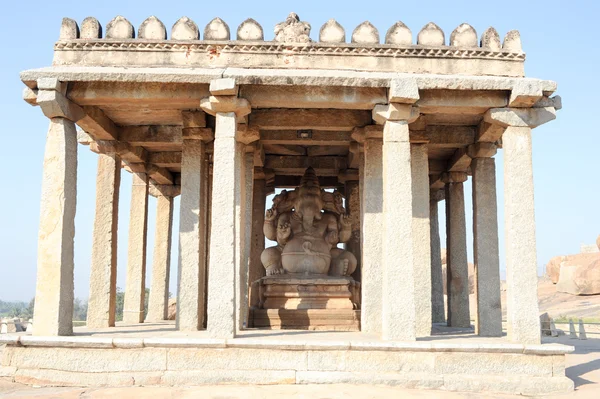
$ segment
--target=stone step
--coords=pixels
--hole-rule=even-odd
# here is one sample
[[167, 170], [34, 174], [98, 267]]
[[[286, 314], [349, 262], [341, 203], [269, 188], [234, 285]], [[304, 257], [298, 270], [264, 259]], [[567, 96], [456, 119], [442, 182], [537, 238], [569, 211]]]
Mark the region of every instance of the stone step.
[[249, 327], [260, 328], [283, 329], [325, 330], [338, 331], [360, 331], [360, 310], [342, 309], [312, 309], [308, 310], [298, 309], [252, 309], [250, 312], [250, 322]]

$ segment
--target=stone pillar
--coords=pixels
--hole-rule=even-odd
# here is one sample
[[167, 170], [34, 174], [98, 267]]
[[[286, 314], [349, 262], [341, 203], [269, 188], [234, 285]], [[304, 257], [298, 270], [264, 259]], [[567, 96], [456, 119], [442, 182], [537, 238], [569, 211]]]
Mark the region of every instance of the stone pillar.
[[383, 262], [382, 243], [384, 239], [382, 226], [384, 221], [383, 208], [382, 140], [375, 138], [366, 138], [364, 145], [364, 169], [362, 208], [362, 272], [361, 289], [362, 293], [361, 306], [361, 330], [366, 333], [381, 334], [382, 318], [382, 276]]
[[429, 186], [428, 152], [426, 144], [412, 144], [411, 148], [412, 194], [412, 224], [413, 246], [414, 284], [419, 289], [415, 289], [415, 313], [416, 333], [417, 337], [431, 336], [432, 323], [432, 297], [431, 250], [430, 227]]
[[[510, 340], [525, 344], [539, 344], [541, 339], [537, 290], [537, 266], [532, 158], [531, 129], [556, 118], [556, 107], [559, 102], [549, 99], [550, 106], [535, 108], [496, 108], [488, 110], [478, 133], [479, 138], [490, 136], [490, 132], [496, 134], [493, 138], [484, 141], [494, 142], [502, 135], [504, 154], [504, 170], [505, 234], [507, 286], [507, 303], [508, 335]], [[523, 96], [518, 90], [513, 90], [510, 101], [511, 105], [519, 104], [520, 100], [533, 104], [543, 96], [542, 91], [536, 85], [526, 87], [533, 92]]]
[[357, 180], [346, 180], [345, 185], [346, 208], [352, 224], [352, 234], [350, 239], [346, 244], [346, 250], [354, 254], [358, 262], [357, 268], [356, 269], [352, 276], [356, 281], [361, 281], [361, 270], [362, 266], [361, 261], [361, 199], [359, 181]]
[[446, 185], [445, 189], [446, 207], [447, 263], [447, 290], [448, 314], [447, 318], [448, 326], [466, 328], [470, 327], [468, 268], [466, 237], [466, 226], [463, 182], [467, 180], [466, 172], [448, 172], [443, 175], [442, 179]]
[[148, 200], [149, 180], [143, 164], [130, 164], [133, 178], [131, 200], [129, 234], [128, 243], [128, 259], [126, 284], [123, 315], [123, 321], [128, 324], [142, 323], [144, 319], [145, 287], [146, 257]]
[[439, 227], [438, 201], [443, 198], [443, 190], [438, 190], [430, 194], [430, 229], [431, 251], [431, 291], [432, 313], [432, 323], [446, 323], [445, 313], [444, 286], [443, 274], [441, 258], [441, 251]]
[[539, 309], [537, 291], [537, 263], [532, 158], [531, 135], [531, 127], [508, 127], [502, 136], [504, 153], [504, 184], [506, 251], [508, 337], [513, 341], [528, 344], [539, 344], [541, 339], [540, 332]]
[[50, 121], [46, 142], [42, 185], [40, 221], [38, 239], [37, 278], [34, 317], [35, 323], [34, 334], [51, 336], [64, 335], [71, 335], [73, 331], [72, 323], [74, 291], [74, 246], [77, 179], [77, 135], [74, 123], [70, 120], [60, 117], [52, 117]]
[[179, 249], [179, 262], [177, 306], [177, 329], [184, 331], [193, 331], [201, 329], [203, 325], [205, 308], [206, 264], [206, 222], [205, 203], [207, 195], [206, 186], [203, 181], [207, 166], [205, 159], [205, 144], [202, 140], [190, 139], [184, 139], [183, 144], [182, 160], [180, 214]]
[[[237, 251], [236, 258], [236, 276], [237, 296], [236, 311], [237, 323], [236, 327], [238, 331], [245, 329], [248, 325], [249, 303], [249, 297], [248, 293], [249, 289], [249, 269], [252, 227], [252, 207], [254, 171], [254, 152], [248, 152], [245, 144], [239, 143], [240, 149], [243, 152], [241, 156], [241, 168], [236, 169], [236, 181], [240, 183], [241, 189], [236, 191], [236, 195], [240, 197], [236, 199], [236, 238], [238, 241], [236, 244]], [[253, 150], [253, 146], [248, 148]]]
[[[266, 275], [265, 270], [261, 262], [261, 255], [265, 247], [265, 239], [263, 231], [264, 217], [266, 209], [266, 199], [267, 195], [266, 180], [262, 178], [254, 180], [252, 204], [252, 222], [251, 245], [251, 250], [249, 268], [249, 282], [252, 286], [253, 283]], [[251, 287], [251, 295], [249, 299], [249, 303], [250, 307], [258, 307], [259, 303], [258, 286], [256, 285]]]
[[477, 305], [475, 332], [481, 336], [502, 336], [502, 318], [499, 263], [498, 230], [495, 167], [495, 161], [492, 157], [496, 152], [496, 146], [491, 143], [478, 143], [469, 147], [469, 154], [473, 159], [471, 166], [473, 177], [473, 223], [475, 282], [475, 290]]
[[383, 286], [382, 339], [411, 341], [416, 339], [415, 276], [414, 270], [413, 243], [413, 212], [412, 205], [413, 201], [411, 163], [411, 157], [408, 122], [404, 121], [385, 121], [383, 135], [383, 207], [384, 211], [383, 230], [383, 260], [380, 266], [383, 268]]
[[119, 195], [121, 172], [121, 158], [114, 150], [99, 153], [96, 186], [96, 207], [94, 224], [90, 282], [90, 290], [87, 315], [87, 327], [92, 328], [115, 327], [116, 297], [117, 260], [117, 240], [118, 218]]
[[156, 192], [157, 202], [157, 211], [154, 250], [153, 256], [152, 277], [148, 307], [148, 314], [145, 321], [156, 321], [167, 320], [168, 316], [169, 285], [170, 269], [170, 262], [172, 235], [173, 207], [173, 193], [169, 192], [165, 189], [158, 187]]

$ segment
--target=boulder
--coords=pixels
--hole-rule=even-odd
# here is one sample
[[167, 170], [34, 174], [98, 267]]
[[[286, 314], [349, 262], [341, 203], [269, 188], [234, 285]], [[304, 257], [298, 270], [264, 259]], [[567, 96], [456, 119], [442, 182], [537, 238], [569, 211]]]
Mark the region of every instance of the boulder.
[[600, 254], [579, 254], [568, 257], [571, 258], [561, 263], [559, 280], [556, 287], [557, 291], [567, 293], [573, 295], [596, 295], [600, 294]]
[[546, 266], [546, 274], [554, 284], [558, 283], [560, 272], [560, 266], [563, 261], [568, 257], [565, 256], [556, 256], [551, 259]]
[[167, 319], [170, 320], [176, 320], [177, 306], [177, 302], [175, 298], [170, 298], [168, 304], [168, 315]]

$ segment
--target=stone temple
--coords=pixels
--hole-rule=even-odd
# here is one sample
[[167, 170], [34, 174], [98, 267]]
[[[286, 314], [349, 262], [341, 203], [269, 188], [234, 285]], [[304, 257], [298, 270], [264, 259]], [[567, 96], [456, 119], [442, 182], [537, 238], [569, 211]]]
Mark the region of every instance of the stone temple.
[[[565, 355], [573, 348], [541, 343], [537, 296], [537, 274], [531, 139], [532, 129], [554, 119], [561, 104], [556, 82], [524, 77], [524, 56], [518, 31], [508, 32], [503, 41], [493, 27], [479, 35], [468, 23], [459, 26], [448, 36], [432, 22], [415, 34], [400, 21], [383, 35], [368, 21], [353, 29], [348, 43], [346, 29], [333, 19], [321, 26], [317, 41], [311, 39], [311, 25], [292, 13], [276, 27], [274, 41], [265, 40], [262, 27], [252, 18], [240, 24], [234, 37], [225, 21], [215, 17], [200, 33], [197, 23], [183, 16], [169, 32], [158, 18], [150, 17], [136, 30], [126, 18], [116, 17], [103, 29], [97, 19], [63, 20], [51, 67], [23, 71], [24, 99], [50, 119], [44, 160], [34, 332], [4, 335], [0, 373], [28, 383], [70, 385], [164, 385], [232, 382], [261, 384], [294, 383], [379, 383], [434, 389], [532, 394], [572, 391], [574, 383], [565, 376]], [[72, 329], [75, 208], [92, 209], [93, 204], [76, 203], [78, 143], [98, 154], [97, 186], [87, 327]], [[127, 265], [127, 273], [123, 322], [115, 323], [119, 191], [122, 169], [133, 175]], [[495, 153], [504, 150], [504, 194], [507, 282], [507, 320], [503, 328], [500, 288]], [[172, 234], [179, 234], [177, 320], [166, 322]], [[438, 202], [446, 202], [447, 281], [442, 281]], [[467, 242], [463, 183], [472, 179], [473, 242]], [[149, 194], [157, 198], [155, 248], [146, 245]], [[476, 313], [470, 315], [467, 246], [474, 248]], [[173, 198], [180, 195], [180, 232], [172, 232]], [[144, 315], [145, 273], [152, 268], [148, 315]], [[277, 190], [272, 207], [266, 210], [266, 198]], [[152, 265], [146, 265], [146, 251], [154, 250]], [[275, 242], [265, 247], [265, 237]]]

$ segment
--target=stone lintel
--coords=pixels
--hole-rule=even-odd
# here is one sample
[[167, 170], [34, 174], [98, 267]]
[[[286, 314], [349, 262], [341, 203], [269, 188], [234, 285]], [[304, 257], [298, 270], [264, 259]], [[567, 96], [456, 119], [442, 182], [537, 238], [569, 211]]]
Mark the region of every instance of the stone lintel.
[[497, 150], [497, 146], [493, 143], [483, 142], [479, 142], [474, 144], [473, 144], [468, 147], [467, 152], [468, 156], [472, 158], [488, 158], [492, 157], [496, 154]]
[[405, 77], [400, 78], [396, 78], [391, 80], [389, 89], [388, 90], [388, 101], [391, 103], [398, 103], [413, 104], [418, 101], [420, 97], [418, 84], [416, 78]]
[[484, 116], [484, 121], [493, 124], [499, 125], [505, 127], [528, 127], [533, 128], [541, 125], [555, 119], [556, 117], [556, 109], [553, 107], [545, 107], [543, 108], [493, 108], [487, 111]]
[[238, 125], [236, 136], [237, 141], [247, 145], [254, 142], [259, 141], [261, 136], [260, 131], [257, 127], [249, 126], [246, 124]]
[[94, 140], [89, 134], [84, 131], [80, 129], [77, 129], [77, 140], [79, 144], [83, 145], [88, 146], [94, 142]]
[[446, 169], [450, 172], [467, 172], [468, 168], [471, 163], [471, 158], [468, 153], [466, 148], [463, 147], [456, 150], [453, 155], [450, 159], [447, 164], [447, 168]]
[[155, 182], [151, 182], [149, 186], [149, 194], [154, 197], [158, 197], [161, 196], [173, 198], [180, 195], [181, 191], [181, 185], [159, 184]]
[[489, 142], [494, 143], [501, 139], [502, 135], [506, 128], [506, 127], [484, 121], [483, 121], [478, 125], [475, 141], [480, 142]]
[[543, 97], [543, 89], [540, 81], [522, 80], [517, 80], [511, 91], [511, 93], [508, 106], [516, 108], [528, 108], [532, 106]]
[[238, 87], [234, 78], [222, 78], [220, 79], [215, 79], [210, 82], [209, 90], [213, 96], [238, 96]]
[[366, 126], [372, 124], [372, 117], [371, 112], [364, 110], [336, 109], [254, 109], [250, 116], [249, 121], [251, 126], [256, 126], [263, 130], [302, 130], [335, 131], [351, 131], [356, 127]]
[[198, 110], [199, 111], [183, 111], [182, 116], [183, 128], [202, 128], [206, 127], [206, 113], [202, 111]]
[[392, 103], [387, 104], [379, 104], [375, 106], [372, 112], [372, 119], [378, 124], [382, 125], [387, 121], [406, 121], [409, 123], [416, 121], [419, 116], [419, 108], [408, 104]]
[[76, 122], [84, 118], [85, 114], [84, 110], [79, 106], [68, 99], [65, 95], [58, 91], [52, 90], [39, 90], [37, 97], [37, 104], [41, 107], [44, 114], [49, 118], [64, 118]]
[[203, 110], [211, 115], [215, 116], [218, 113], [234, 112], [238, 118], [248, 115], [251, 111], [250, 103], [245, 99], [234, 96], [215, 96], [213, 95], [202, 99], [200, 105]]
[[441, 179], [443, 183], [447, 184], [452, 183], [462, 183], [466, 181], [468, 176], [467, 173], [463, 172], [446, 172], [441, 175]]
[[413, 129], [413, 125], [410, 125], [410, 141], [415, 144], [420, 143], [424, 143], [441, 148], [460, 148], [472, 144], [475, 140], [476, 133], [474, 127], [464, 126], [449, 126], [433, 125], [425, 127], [423, 130], [419, 130]]
[[345, 183], [349, 181], [358, 181], [359, 179], [359, 173], [358, 169], [344, 169], [346, 170], [341, 170], [339, 174], [338, 175], [338, 181], [342, 183]]
[[59, 81], [57, 78], [49, 77], [41, 78], [37, 80], [37, 90], [43, 90], [56, 91], [66, 96], [67, 87], [67, 83]]
[[214, 140], [214, 134], [212, 128], [202, 127], [184, 127], [182, 130], [182, 140], [201, 140], [205, 142], [209, 142]]
[[147, 173], [151, 179], [153, 179], [156, 183], [161, 184], [166, 184], [171, 185], [175, 183], [174, 177], [173, 177], [172, 173], [165, 168], [160, 167], [155, 165], [149, 164], [147, 167]]
[[366, 139], [383, 139], [383, 125], [366, 125], [368, 126], [354, 128], [351, 134], [351, 139], [363, 145]]
[[82, 106], [83, 110], [85, 114], [83, 118], [76, 123], [96, 140], [118, 140], [119, 136], [119, 128], [114, 123], [100, 108], [92, 106]]
[[144, 163], [132, 163], [126, 162], [126, 167], [124, 168], [132, 173], [147, 173], [148, 169], [146, 164]]

